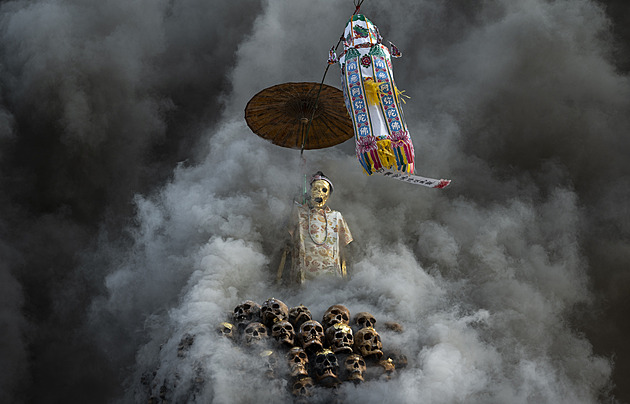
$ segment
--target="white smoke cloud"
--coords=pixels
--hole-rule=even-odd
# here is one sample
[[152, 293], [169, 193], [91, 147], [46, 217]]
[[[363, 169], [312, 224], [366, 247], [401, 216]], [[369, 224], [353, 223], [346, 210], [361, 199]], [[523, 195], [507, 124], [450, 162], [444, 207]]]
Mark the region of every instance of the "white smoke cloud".
[[[579, 246], [585, 218], [577, 195], [568, 185], [540, 183], [525, 173], [501, 179], [501, 166], [466, 153], [466, 138], [473, 135], [460, 119], [479, 120], [497, 96], [507, 90], [528, 98], [518, 103], [533, 103], [541, 94], [529, 86], [536, 76], [553, 84], [552, 70], [571, 66], [570, 56], [602, 65], [604, 80], [615, 80], [595, 45], [601, 22], [601, 11], [587, 3], [564, 3], [564, 8], [533, 1], [523, 5], [504, 3], [490, 21], [484, 16], [444, 50], [438, 62], [411, 56], [421, 67], [433, 61], [435, 77], [423, 80], [403, 61], [395, 67], [400, 83], [412, 93], [429, 93], [429, 99], [409, 102], [410, 125], [420, 153], [420, 169], [458, 174], [451, 188], [441, 192], [363, 176], [354, 158], [340, 149], [307, 153], [309, 170], [322, 169], [334, 181], [336, 191], [330, 204], [344, 213], [355, 238], [348, 283], [317, 281], [297, 290], [273, 284], [276, 260], [285, 241], [284, 229], [299, 182], [297, 152], [274, 147], [251, 134], [240, 118], [247, 98], [266, 86], [286, 81], [315, 81], [328, 44], [343, 25], [341, 18], [299, 18], [306, 9], [321, 12], [317, 4], [268, 3], [254, 25], [250, 38], [241, 45], [223, 126], [208, 137], [206, 160], [194, 167], [177, 169], [173, 182], [151, 198], [138, 200], [138, 249], [133, 253], [143, 255], [132, 268], [115, 271], [108, 277], [109, 297], [97, 310], [123, 309], [133, 295], [135, 324], [152, 310], [167, 310], [137, 358], [128, 398], [147, 396], [147, 386], [140, 383], [140, 374], [157, 369], [155, 384], [166, 383], [173, 399], [248, 402], [261, 393], [277, 403], [292, 400], [281, 378], [265, 388], [258, 358], [215, 336], [214, 329], [242, 300], [251, 299], [261, 303], [272, 295], [292, 306], [304, 303], [319, 319], [328, 306], [341, 302], [352, 312], [371, 311], [380, 323], [397, 320], [404, 328], [402, 335], [380, 328], [385, 346], [403, 351], [410, 363], [393, 381], [341, 387], [335, 394], [343, 401], [512, 402], [596, 402], [609, 381], [612, 368], [608, 359], [594, 355], [590, 344], [565, 319], [575, 305], [590, 302], [585, 260]], [[563, 32], [564, 56], [543, 70], [522, 61], [540, 62], [548, 48], [539, 46], [554, 36], [541, 31], [542, 22]], [[177, 356], [177, 345], [185, 332], [197, 336], [185, 359]], [[565, 19], [578, 12], [592, 12], [599, 21], [586, 26]], [[372, 20], [393, 28], [399, 16], [375, 13]], [[500, 138], [490, 130], [481, 138], [485, 142], [511, 142], [511, 132]], [[535, 124], [549, 135], [559, 123], [552, 119], [551, 129], [546, 120]], [[414, 105], [428, 105], [426, 100], [438, 101], [424, 113], [414, 113]], [[441, 108], [441, 113], [420, 123], [417, 117]], [[190, 384], [197, 368], [203, 380], [196, 389]], [[540, 100], [549, 105], [566, 97], [562, 94]], [[468, 181], [481, 188], [467, 195]], [[436, 73], [444, 63], [455, 65], [441, 74]], [[438, 83], [447, 84], [439, 91], [425, 91]], [[472, 150], [494, 149], [483, 144], [472, 146]], [[533, 43], [524, 47], [514, 41], [520, 38]], [[418, 36], [410, 26], [405, 38]], [[459, 104], [443, 108], [448, 98]], [[317, 30], [331, 35], [306, 35]], [[521, 80], [514, 80], [514, 72], [521, 71]], [[324, 401], [331, 392], [319, 392]]]
[[[274, 283], [280, 253], [287, 239], [286, 224], [301, 183], [299, 151], [278, 148], [253, 135], [242, 120], [245, 103], [261, 89], [281, 82], [321, 80], [329, 47], [335, 44], [352, 10], [350, 2], [320, 0], [251, 2], [246, 7], [191, 1], [130, 4], [126, 19], [114, 1], [94, 8], [63, 2], [40, 2], [32, 9], [17, 1], [6, 7], [2, 25], [17, 55], [9, 61], [23, 66], [18, 94], [44, 94], [45, 104], [60, 110], [55, 118], [63, 127], [63, 142], [99, 148], [112, 136], [111, 125], [139, 137], [124, 135], [112, 143], [131, 142], [129, 147], [104, 147], [111, 156], [124, 149], [134, 171], [146, 167], [134, 161], [173, 125], [199, 140], [193, 162], [179, 164], [169, 181], [149, 193], [136, 194], [134, 221], [118, 241], [103, 231], [97, 248], [82, 251], [78, 278], [90, 280], [89, 312], [80, 332], [118, 369], [124, 369], [124, 393], [111, 392], [103, 401], [144, 402], [163, 387], [172, 402], [291, 402], [285, 379], [266, 380], [263, 359], [216, 335], [215, 328], [244, 299], [262, 302], [273, 295], [290, 306], [305, 304], [318, 319], [331, 304], [342, 303], [352, 312], [373, 312], [386, 349], [403, 351], [410, 363], [392, 379], [317, 391], [316, 401], [328, 402], [334, 394], [341, 402], [500, 402], [595, 403], [607, 395], [613, 372], [612, 359], [597, 354], [575, 323], [574, 310], [594, 304], [588, 248], [601, 248], [593, 235], [604, 233], [601, 222], [616, 221], [621, 230], [607, 237], [627, 234], [629, 220], [617, 208], [629, 189], [626, 158], [628, 79], [614, 70], [608, 21], [601, 7], [589, 0], [498, 2], [475, 4], [425, 2], [364, 2], [363, 11], [406, 56], [393, 62], [398, 86], [411, 96], [404, 109], [414, 142], [419, 174], [455, 180], [446, 190], [430, 190], [363, 174], [353, 154], [352, 142], [330, 149], [306, 152], [306, 174], [322, 169], [336, 185], [329, 205], [342, 212], [353, 233], [348, 282], [317, 280], [300, 289]], [[11, 275], [7, 279], [8, 321], [14, 342], [26, 325], [18, 312], [23, 298]], [[591, 195], [617, 169], [615, 190]], [[325, 82], [338, 87], [338, 66], [331, 66]], [[185, 334], [194, 335], [194, 343], [182, 354], [178, 346]], [[219, 86], [204, 75], [229, 77], [231, 86]], [[60, 81], [52, 101], [42, 82]], [[405, 330], [399, 334], [383, 327], [385, 321], [399, 322]], [[19, 348], [8, 362], [19, 363], [25, 356], [23, 344], [14, 344]], [[624, 256], [623, 237], [617, 246], [611, 254]], [[232, 26], [243, 14], [250, 16], [247, 24]], [[187, 127], [188, 109], [196, 110], [195, 120]], [[193, 92], [197, 82], [213, 90]], [[108, 191], [135, 189], [114, 184]], [[214, 45], [217, 53], [202, 52]], [[35, 24], [47, 29], [29, 31]], [[101, 89], [92, 93], [88, 83]]]

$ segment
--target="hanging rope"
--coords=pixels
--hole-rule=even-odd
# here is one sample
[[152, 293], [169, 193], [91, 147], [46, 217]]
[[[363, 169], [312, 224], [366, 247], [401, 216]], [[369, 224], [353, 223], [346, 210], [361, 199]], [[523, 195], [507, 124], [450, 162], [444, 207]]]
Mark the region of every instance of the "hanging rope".
[[[322, 90], [324, 81], [331, 64], [328, 64], [325, 70], [319, 87], [311, 117], [309, 121], [305, 135], [303, 138], [301, 148], [301, 157], [303, 154], [304, 150], [308, 137], [310, 130], [311, 125], [318, 105], [318, 101]], [[355, 10], [353, 16], [357, 14], [360, 10], [361, 6], [365, 0], [352, 0], [355, 6]], [[334, 48], [335, 52], [336, 52], [339, 46], [344, 39], [343, 33]]]
[[[303, 178], [302, 195], [302, 204], [306, 203], [306, 199], [308, 183], [306, 172], [306, 161], [304, 157], [303, 158], [305, 146], [307, 142], [313, 120], [317, 109], [320, 96], [326, 76], [331, 64], [328, 63], [320, 83], [311, 116], [308, 122], [307, 128], [303, 137], [302, 140], [300, 156], [301, 164], [301, 173]], [[352, 0], [355, 6], [355, 10], [353, 16], [359, 12], [361, 6], [365, 0]], [[334, 49], [335, 53], [344, 39], [343, 32]]]

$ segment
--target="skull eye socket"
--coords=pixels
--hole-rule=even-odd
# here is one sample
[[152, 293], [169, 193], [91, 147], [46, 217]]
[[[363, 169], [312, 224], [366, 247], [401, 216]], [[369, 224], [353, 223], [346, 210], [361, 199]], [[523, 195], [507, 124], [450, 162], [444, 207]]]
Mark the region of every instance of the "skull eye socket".
[[323, 333], [323, 328], [320, 326], [315, 326], [316, 331], [320, 333]]
[[343, 338], [344, 334], [342, 331], [338, 331], [335, 335], [335, 339], [336, 338], [340, 339]]
[[342, 313], [342, 317], [344, 321], [348, 321], [349, 319], [349, 317], [344, 313]]
[[300, 352], [297, 356], [301, 358], [302, 359], [306, 359], [307, 357], [305, 353], [304, 352]]
[[372, 339], [372, 335], [370, 334], [365, 334], [364, 336], [364, 340], [370, 340]]
[[244, 310], [249, 310], [251, 307], [251, 305], [249, 304], [245, 304], [242, 306]]
[[359, 360], [358, 362], [361, 367], [366, 366], [366, 364], [363, 360]]
[[315, 361], [317, 362], [315, 363], [321, 363], [325, 360], [325, 356], [323, 355], [319, 355], [320, 356], [317, 356]]
[[322, 187], [322, 192], [324, 193], [328, 193], [326, 192], [328, 191], [326, 187], [324, 187], [323, 189]]
[[303, 327], [303, 331], [308, 332], [313, 328], [311, 325], [306, 325]]
[[272, 303], [272, 308], [277, 309], [281, 308], [280, 307], [279, 304], [275, 303], [273, 305]]

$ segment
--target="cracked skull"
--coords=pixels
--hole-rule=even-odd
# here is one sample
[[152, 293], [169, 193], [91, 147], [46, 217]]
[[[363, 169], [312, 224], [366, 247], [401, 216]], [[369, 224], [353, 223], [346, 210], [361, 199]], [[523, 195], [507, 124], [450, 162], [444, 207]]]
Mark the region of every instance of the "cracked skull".
[[305, 305], [300, 305], [295, 307], [290, 308], [289, 313], [289, 320], [295, 329], [298, 330], [302, 323], [306, 321], [312, 320], [312, 315], [310, 311]]
[[290, 377], [296, 378], [297, 377], [308, 376], [308, 357], [306, 353], [303, 348], [299, 347], [294, 347], [289, 350], [287, 355], [287, 359], [289, 367], [289, 371]]
[[346, 358], [344, 362], [344, 366], [345, 380], [349, 381], [360, 382], [364, 382], [364, 374], [366, 370], [366, 363], [362, 356], [358, 354], [351, 354]]
[[261, 322], [261, 306], [258, 304], [250, 300], [247, 300], [236, 306], [233, 312], [233, 324], [237, 326], [241, 331], [248, 324], [251, 322]]
[[317, 353], [314, 359], [313, 368], [315, 379], [318, 383], [324, 386], [332, 386], [338, 383], [339, 379], [338, 378], [339, 366], [337, 356], [330, 350], [326, 349]]
[[376, 319], [375, 318], [371, 313], [367, 312], [360, 312], [355, 315], [354, 319], [354, 323], [358, 326], [359, 329], [370, 327], [374, 328], [376, 323]]
[[232, 323], [226, 322], [222, 322], [216, 328], [218, 335], [233, 340], [235, 339], [234, 327]]
[[366, 359], [379, 359], [383, 356], [381, 338], [377, 332], [372, 327], [367, 327], [356, 332], [354, 344], [354, 352], [362, 355]]
[[290, 322], [286, 321], [279, 321], [275, 322], [271, 329], [273, 338], [284, 345], [289, 346], [293, 346], [295, 341], [295, 332], [293, 327]]
[[312, 396], [313, 392], [314, 384], [313, 379], [309, 377], [299, 378], [293, 385], [292, 388], [292, 395], [299, 397], [308, 397]]
[[345, 324], [337, 323], [326, 329], [326, 340], [332, 351], [336, 354], [353, 353], [353, 342], [354, 344], [353, 333], [351, 327]]
[[268, 333], [267, 329], [264, 324], [258, 322], [254, 322], [247, 325], [244, 332], [245, 344], [249, 346], [256, 345], [260, 345], [264, 343], [268, 337]]
[[338, 304], [329, 307], [324, 314], [322, 324], [326, 330], [331, 326], [336, 323], [340, 323], [348, 325], [350, 318], [350, 312], [345, 306]]
[[270, 298], [264, 302], [261, 308], [262, 323], [271, 328], [276, 321], [288, 320], [289, 314], [288, 306], [280, 300], [274, 298]]
[[300, 327], [299, 338], [303, 348], [307, 351], [314, 351], [323, 349], [324, 334], [324, 330], [321, 324], [314, 320], [304, 322]]

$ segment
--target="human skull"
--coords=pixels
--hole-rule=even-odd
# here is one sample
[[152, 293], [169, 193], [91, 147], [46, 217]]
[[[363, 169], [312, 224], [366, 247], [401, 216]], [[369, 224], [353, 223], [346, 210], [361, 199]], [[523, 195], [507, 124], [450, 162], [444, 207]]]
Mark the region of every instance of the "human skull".
[[331, 192], [331, 187], [328, 181], [322, 180], [314, 180], [311, 185], [311, 202], [313, 206], [319, 208], [323, 208], [326, 204]]
[[385, 378], [386, 380], [390, 380], [395, 371], [395, 365], [392, 359], [391, 358], [387, 358], [385, 359], [381, 359], [378, 363], [378, 364], [382, 371], [381, 376]]
[[273, 338], [284, 345], [289, 346], [293, 346], [295, 341], [295, 332], [293, 327], [290, 322], [284, 320], [275, 322], [271, 329]]
[[337, 323], [349, 324], [350, 316], [350, 312], [345, 306], [338, 304], [329, 307], [324, 314], [322, 324], [326, 330], [327, 329], [334, 324]]
[[367, 312], [360, 312], [355, 315], [354, 319], [354, 323], [358, 326], [359, 329], [370, 327], [374, 328], [376, 323], [376, 319], [375, 318], [371, 313]]
[[298, 330], [302, 323], [309, 320], [312, 320], [312, 315], [310, 311], [305, 305], [300, 305], [295, 307], [290, 308], [289, 313], [289, 320], [295, 329]]
[[252, 322], [261, 322], [261, 306], [253, 301], [247, 300], [236, 306], [233, 312], [233, 324], [237, 326], [238, 329], [242, 331], [246, 325]]
[[405, 355], [397, 349], [394, 349], [383, 355], [386, 356], [392, 359], [393, 363], [394, 364], [396, 369], [401, 369], [406, 367], [408, 363], [408, 359], [407, 359], [406, 355]]
[[314, 384], [313, 379], [309, 377], [305, 377], [299, 379], [295, 381], [292, 387], [292, 394], [297, 397], [308, 397], [312, 396], [313, 392]]
[[259, 354], [263, 362], [265, 376], [269, 378], [274, 378], [277, 376], [278, 368], [278, 355], [275, 351], [269, 350], [264, 350]]
[[350, 381], [357, 383], [364, 381], [364, 374], [367, 368], [366, 363], [361, 355], [357, 354], [351, 354], [346, 358], [344, 362], [345, 380]]
[[265, 301], [261, 307], [262, 323], [271, 328], [276, 321], [284, 320], [288, 320], [289, 316], [288, 306], [280, 300], [274, 298], [270, 298]]
[[340, 323], [336, 323], [326, 330], [326, 340], [332, 351], [336, 354], [353, 353], [353, 333], [351, 327], [348, 325]]
[[339, 382], [338, 374], [339, 372], [339, 365], [337, 357], [331, 350], [325, 349], [317, 353], [314, 358], [314, 363], [312, 364], [315, 380], [320, 384], [327, 387], [333, 386]]
[[267, 329], [264, 324], [257, 322], [252, 322], [247, 325], [244, 332], [245, 344], [249, 346], [260, 345], [264, 343], [268, 337], [268, 333]]
[[354, 343], [354, 352], [362, 355], [366, 359], [379, 359], [383, 356], [382, 347], [382, 343], [379, 334], [371, 327], [361, 329], [356, 333]]
[[218, 325], [216, 329], [218, 334], [223, 337], [233, 340], [235, 339], [234, 327], [232, 323], [227, 322], [223, 322]]
[[299, 338], [303, 348], [307, 351], [311, 352], [320, 350], [323, 348], [324, 334], [324, 330], [321, 324], [314, 320], [304, 322], [300, 327]]
[[308, 357], [306, 353], [303, 348], [299, 347], [294, 347], [289, 350], [287, 355], [287, 359], [289, 367], [289, 375], [294, 378], [299, 377], [308, 376]]

